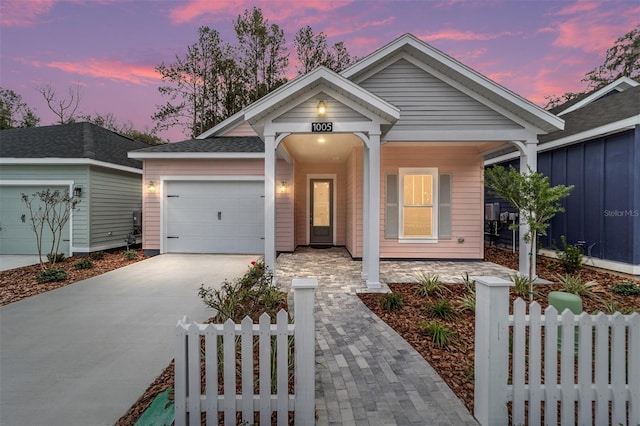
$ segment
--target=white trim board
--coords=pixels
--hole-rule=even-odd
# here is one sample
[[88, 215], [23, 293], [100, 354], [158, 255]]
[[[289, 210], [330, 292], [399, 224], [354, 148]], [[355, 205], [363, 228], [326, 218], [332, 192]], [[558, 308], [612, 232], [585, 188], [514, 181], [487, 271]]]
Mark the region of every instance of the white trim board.
[[10, 158], [4, 157], [0, 159], [0, 164], [23, 165], [41, 165], [45, 164], [52, 165], [86, 165], [103, 167], [105, 168], [128, 172], [142, 175], [143, 170], [127, 166], [117, 165], [112, 163], [89, 159], [59, 158]]

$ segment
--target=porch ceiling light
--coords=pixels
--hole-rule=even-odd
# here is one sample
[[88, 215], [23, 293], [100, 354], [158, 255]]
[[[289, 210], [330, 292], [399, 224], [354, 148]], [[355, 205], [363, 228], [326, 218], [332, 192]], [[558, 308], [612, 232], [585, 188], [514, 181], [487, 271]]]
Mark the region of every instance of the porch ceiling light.
[[326, 114], [327, 110], [327, 106], [324, 100], [320, 100], [317, 106], [317, 111], [318, 115], [323, 116]]

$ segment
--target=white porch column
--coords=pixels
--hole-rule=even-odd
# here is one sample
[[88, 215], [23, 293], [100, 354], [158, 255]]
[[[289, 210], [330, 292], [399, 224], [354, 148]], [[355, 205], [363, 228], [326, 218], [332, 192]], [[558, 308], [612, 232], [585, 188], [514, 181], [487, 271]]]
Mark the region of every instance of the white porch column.
[[368, 276], [368, 267], [369, 261], [368, 257], [369, 241], [369, 235], [367, 231], [369, 220], [369, 216], [368, 212], [370, 184], [369, 161], [369, 151], [366, 144], [363, 144], [363, 166], [362, 213], [363, 216], [362, 221], [363, 230], [362, 231], [363, 246], [362, 251], [362, 260], [361, 267], [362, 265], [361, 277], [366, 280]]
[[[533, 264], [533, 276], [536, 277], [536, 240], [529, 243], [525, 242], [524, 237], [529, 231], [529, 226], [523, 220], [522, 214], [519, 214], [520, 221], [519, 228], [519, 272], [521, 276], [529, 276], [529, 252], [533, 253], [531, 260]], [[520, 173], [527, 173], [529, 169], [533, 172], [537, 172], [537, 139], [530, 139], [518, 144], [520, 151]]]
[[374, 134], [369, 134], [368, 160], [365, 164], [369, 164], [368, 173], [368, 179], [369, 184], [368, 191], [368, 203], [365, 207], [368, 213], [367, 219], [363, 235], [368, 235], [368, 244], [366, 253], [367, 259], [367, 288], [380, 288], [379, 269], [380, 247], [380, 133]]
[[264, 170], [264, 208], [264, 253], [265, 265], [273, 274], [275, 283], [276, 266], [275, 225], [275, 167], [276, 163], [275, 158], [275, 134], [264, 134], [265, 147]]

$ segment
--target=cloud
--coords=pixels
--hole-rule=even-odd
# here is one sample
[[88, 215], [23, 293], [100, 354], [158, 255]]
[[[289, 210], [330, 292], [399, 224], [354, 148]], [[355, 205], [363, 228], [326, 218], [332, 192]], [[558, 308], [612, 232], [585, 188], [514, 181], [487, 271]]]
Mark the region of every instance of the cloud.
[[28, 27], [36, 24], [39, 16], [48, 13], [54, 5], [54, 0], [3, 0], [0, 3], [0, 26], [7, 27]]
[[350, 25], [341, 25], [327, 28], [323, 32], [329, 37], [335, 37], [340, 36], [346, 34], [350, 34], [359, 33], [363, 31], [368, 28], [370, 28], [382, 26], [386, 26], [392, 23], [396, 18], [392, 16], [385, 19], [376, 21], [365, 22], [355, 26], [352, 22]]
[[432, 42], [438, 40], [470, 41], [483, 41], [496, 39], [502, 37], [515, 35], [516, 34], [511, 32], [489, 33], [477, 33], [470, 31], [462, 31], [454, 29], [447, 29], [434, 33], [419, 35], [417, 37], [426, 42]]
[[553, 15], [563, 16], [566, 15], [572, 15], [574, 14], [588, 12], [596, 10], [600, 6], [595, 2], [579, 1], [564, 7], [558, 11], [550, 14]]
[[46, 67], [60, 70], [69, 73], [112, 80], [122, 81], [138, 85], [156, 84], [161, 78], [153, 66], [138, 64], [129, 64], [118, 60], [98, 59], [91, 58], [87, 60], [74, 62], [64, 61], [43, 62], [35, 61], [30, 61], [30, 64], [37, 67]]

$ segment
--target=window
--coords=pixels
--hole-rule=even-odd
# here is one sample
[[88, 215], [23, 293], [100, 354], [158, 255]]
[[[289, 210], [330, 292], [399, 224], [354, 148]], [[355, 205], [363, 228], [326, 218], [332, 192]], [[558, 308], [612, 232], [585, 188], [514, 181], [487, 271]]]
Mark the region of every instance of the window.
[[384, 238], [389, 239], [399, 239], [404, 242], [435, 242], [439, 239], [451, 239], [451, 194], [452, 176], [447, 174], [439, 175], [437, 168], [422, 168], [418, 169], [400, 169], [398, 174], [390, 173], [385, 176], [385, 209]]

